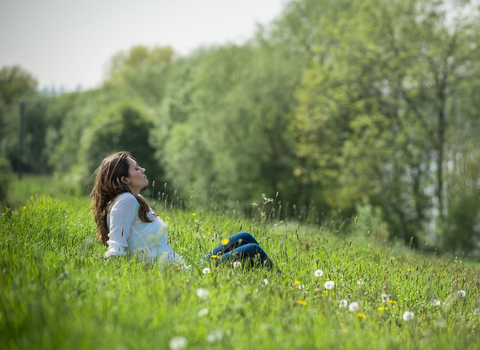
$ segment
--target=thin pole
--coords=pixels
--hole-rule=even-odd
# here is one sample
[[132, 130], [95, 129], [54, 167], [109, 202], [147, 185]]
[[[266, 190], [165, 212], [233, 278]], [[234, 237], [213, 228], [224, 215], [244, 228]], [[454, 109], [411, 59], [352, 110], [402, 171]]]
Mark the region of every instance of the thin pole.
[[22, 171], [23, 145], [24, 131], [25, 109], [25, 102], [23, 101], [21, 102], [20, 103], [20, 120], [19, 137], [18, 158], [18, 179], [21, 180], [22, 178]]

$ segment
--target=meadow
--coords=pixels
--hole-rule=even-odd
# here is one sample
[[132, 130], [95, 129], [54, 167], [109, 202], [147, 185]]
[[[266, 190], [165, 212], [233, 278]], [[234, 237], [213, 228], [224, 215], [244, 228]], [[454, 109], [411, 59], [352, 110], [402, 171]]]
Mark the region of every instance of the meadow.
[[[9, 208], [4, 207], [0, 219], [0, 349], [206, 349], [479, 349], [480, 293], [480, 275], [477, 263], [465, 262], [460, 257], [421, 253], [394, 241], [376, 239], [366, 217], [344, 218], [339, 216], [279, 220], [280, 204], [273, 198], [265, 198], [251, 209], [259, 214], [246, 216], [228, 207], [196, 205], [195, 199], [161, 197], [150, 203], [168, 226], [170, 243], [191, 267], [187, 270], [174, 266], [164, 268], [127, 258], [103, 259], [105, 247], [95, 240], [95, 226], [90, 211], [90, 199], [50, 193], [44, 196], [35, 185], [39, 179], [26, 179], [13, 185], [16, 204]], [[279, 268], [271, 270], [258, 266], [214, 266], [212, 261], [200, 261], [205, 254], [222, 240], [239, 231], [247, 231], [253, 234]]]

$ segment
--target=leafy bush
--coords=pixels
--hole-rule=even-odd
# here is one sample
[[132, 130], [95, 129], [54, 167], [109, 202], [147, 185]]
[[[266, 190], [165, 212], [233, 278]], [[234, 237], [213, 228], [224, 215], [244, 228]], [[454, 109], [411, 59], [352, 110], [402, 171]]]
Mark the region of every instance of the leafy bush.
[[0, 201], [4, 201], [6, 197], [10, 181], [11, 181], [13, 175], [11, 167], [9, 161], [2, 157], [0, 157]]
[[139, 102], [120, 102], [108, 108], [102, 113], [93, 119], [82, 134], [80, 150], [79, 151], [79, 161], [74, 168], [73, 175], [71, 179], [71, 183], [80, 185], [82, 190], [88, 187], [92, 174], [98, 166], [103, 158], [113, 153], [120, 151], [129, 151], [138, 161], [141, 166], [146, 168], [148, 174], [159, 175], [160, 168], [153, 157], [154, 150], [148, 141], [150, 132], [153, 127], [153, 122], [151, 116]]

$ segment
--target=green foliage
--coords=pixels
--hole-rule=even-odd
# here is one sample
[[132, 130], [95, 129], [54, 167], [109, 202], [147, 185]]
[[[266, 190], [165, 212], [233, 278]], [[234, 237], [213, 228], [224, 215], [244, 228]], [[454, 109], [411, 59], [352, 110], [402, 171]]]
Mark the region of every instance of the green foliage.
[[[131, 259], [103, 260], [104, 247], [94, 241], [95, 227], [86, 198], [57, 200], [49, 198], [33, 198], [20, 210], [5, 210], [0, 217], [0, 302], [0, 348], [70, 348], [167, 348], [174, 337], [186, 337], [188, 348], [199, 349], [214, 347], [244, 349], [246, 344], [253, 349], [278, 348], [403, 349], [459, 348], [474, 349], [478, 343], [479, 274], [477, 265], [469, 267], [460, 260], [421, 255], [398, 245], [378, 244], [364, 238], [340, 238], [326, 226], [321, 231], [295, 222], [273, 222], [269, 225], [224, 211], [210, 211], [189, 202], [185, 211], [178, 210], [178, 206], [158, 204], [155, 210], [168, 225], [171, 245], [193, 266], [190, 270], [176, 270], [172, 267], [162, 268]], [[216, 268], [206, 263], [202, 266], [198, 259], [220, 240], [239, 230], [240, 226], [253, 234], [280, 268], [281, 272], [223, 266]], [[360, 304], [356, 312], [338, 306], [341, 299]], [[412, 322], [401, 318], [406, 310], [415, 313]], [[196, 296], [200, 287], [210, 292], [206, 299]], [[327, 290], [324, 283], [329, 280], [335, 283], [334, 288]], [[323, 276], [315, 277], [316, 269], [323, 270]], [[464, 299], [458, 296], [459, 289], [466, 292]], [[203, 275], [202, 269], [208, 266], [211, 272]], [[391, 302], [382, 299], [382, 294], [388, 295]], [[440, 300], [440, 305], [432, 305], [432, 300]]]
[[79, 152], [79, 161], [75, 167], [74, 171], [81, 188], [84, 189], [88, 186], [92, 174], [99, 165], [104, 157], [119, 151], [129, 151], [134, 157], [138, 158], [140, 164], [147, 169], [148, 173], [153, 174], [153, 179], [160, 174], [160, 169], [153, 157], [154, 150], [148, 141], [151, 130], [153, 126], [153, 119], [149, 113], [140, 102], [119, 102], [106, 109], [91, 121], [82, 134], [81, 145]]
[[0, 101], [8, 105], [18, 100], [18, 98], [27, 96], [34, 93], [37, 87], [38, 82], [31, 74], [16, 64], [15, 66], [5, 66], [0, 69]]
[[9, 188], [10, 183], [14, 175], [12, 171], [11, 166], [8, 160], [2, 157], [0, 157], [0, 202], [2, 202], [3, 203], [6, 198]]
[[296, 154], [304, 160], [304, 164], [296, 169], [295, 174], [306, 183], [313, 183], [321, 187], [327, 200], [333, 207], [352, 208], [358, 200], [367, 196], [371, 204], [382, 208], [384, 218], [390, 225], [392, 233], [408, 242], [413, 238], [415, 245], [425, 238], [426, 223], [436, 209], [442, 219], [445, 214], [445, 180], [448, 174], [449, 149], [455, 147], [446, 136], [456, 132], [448, 127], [453, 120], [468, 120], [470, 116], [456, 113], [451, 107], [474, 97], [470, 95], [459, 98], [455, 91], [459, 86], [475, 83], [474, 75], [480, 65], [480, 58], [476, 49], [480, 39], [472, 30], [476, 24], [475, 15], [461, 19], [459, 10], [452, 18], [454, 25], [450, 28], [440, 3], [428, 0], [408, 1], [347, 1], [344, 8], [334, 7], [336, 15], [319, 17], [317, 25], [322, 28], [317, 33], [314, 57], [298, 91], [298, 104], [291, 126], [297, 140]]
[[128, 100], [139, 98], [150, 105], [155, 105], [161, 102], [165, 93], [169, 72], [172, 65], [174, 52], [170, 47], [155, 47], [150, 49], [144, 46], [134, 46], [127, 52], [120, 52], [114, 55], [110, 61], [110, 68], [104, 88], [114, 94]]

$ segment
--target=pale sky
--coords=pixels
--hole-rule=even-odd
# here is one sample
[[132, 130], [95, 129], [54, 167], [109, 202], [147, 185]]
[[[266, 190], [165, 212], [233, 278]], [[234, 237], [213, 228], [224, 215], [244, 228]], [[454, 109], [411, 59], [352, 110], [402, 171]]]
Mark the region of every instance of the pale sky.
[[79, 84], [84, 90], [97, 86], [102, 82], [107, 62], [112, 55], [121, 50], [127, 50], [134, 45], [159, 46], [171, 46], [178, 55], [186, 55], [200, 46], [230, 42], [241, 43], [253, 36], [257, 23], [267, 24], [279, 16], [288, 1], [284, 0], [84, 0], [0, 0], [0, 67], [17, 64], [21, 66], [38, 79], [40, 89], [54, 85], [57, 90], [62, 86], [68, 91], [75, 90]]

